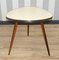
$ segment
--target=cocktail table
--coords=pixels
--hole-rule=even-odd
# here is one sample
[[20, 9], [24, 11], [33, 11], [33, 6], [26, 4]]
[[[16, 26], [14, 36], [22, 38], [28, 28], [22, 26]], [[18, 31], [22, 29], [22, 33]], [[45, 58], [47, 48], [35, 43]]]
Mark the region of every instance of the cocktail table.
[[27, 22], [28, 23], [27, 26], [27, 36], [29, 36], [29, 23], [36, 21], [40, 22], [40, 23], [42, 30], [44, 38], [45, 41], [48, 54], [50, 57], [50, 53], [48, 43], [46, 34], [44, 26], [44, 21], [52, 19], [53, 16], [52, 15], [50, 12], [44, 9], [36, 7], [20, 7], [22, 8], [18, 8], [13, 10], [8, 13], [6, 17], [7, 19], [15, 21], [15, 22], [12, 35], [9, 49], [8, 55], [10, 55], [10, 54], [12, 47], [15, 36], [18, 24], [19, 21]]

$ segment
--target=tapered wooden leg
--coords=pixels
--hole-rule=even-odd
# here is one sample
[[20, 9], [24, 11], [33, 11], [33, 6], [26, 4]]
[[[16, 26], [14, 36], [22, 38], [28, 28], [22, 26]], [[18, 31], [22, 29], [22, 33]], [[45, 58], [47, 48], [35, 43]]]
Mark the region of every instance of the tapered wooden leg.
[[27, 26], [27, 36], [29, 36], [29, 23]]
[[46, 34], [44, 26], [44, 24], [45, 23], [41, 22], [41, 26], [43, 34], [45, 41], [48, 54], [50, 57], [50, 53], [48, 43]]
[[17, 21], [14, 25], [13, 31], [10, 44], [8, 55], [10, 55], [10, 54], [12, 47], [15, 36], [18, 24], [18, 23]]

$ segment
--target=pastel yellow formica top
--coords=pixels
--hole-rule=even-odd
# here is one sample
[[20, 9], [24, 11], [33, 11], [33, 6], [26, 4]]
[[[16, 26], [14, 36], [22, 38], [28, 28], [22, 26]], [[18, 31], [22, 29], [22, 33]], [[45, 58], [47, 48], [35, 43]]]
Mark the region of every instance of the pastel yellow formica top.
[[23, 8], [18, 8], [11, 11], [7, 14], [7, 17], [8, 19], [19, 20], [29, 21], [42, 20], [48, 19], [52, 17], [52, 14], [48, 11], [47, 10], [36, 7], [21, 7]]

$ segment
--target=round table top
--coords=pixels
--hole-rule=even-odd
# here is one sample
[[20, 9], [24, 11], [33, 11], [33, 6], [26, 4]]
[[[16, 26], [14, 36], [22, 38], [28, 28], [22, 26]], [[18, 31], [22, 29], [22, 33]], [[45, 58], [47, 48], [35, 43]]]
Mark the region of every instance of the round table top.
[[52, 14], [48, 11], [44, 9], [36, 7], [20, 7], [22, 8], [18, 8], [11, 11], [7, 14], [7, 18], [12, 20], [16, 20], [29, 21], [30, 23], [30, 21], [43, 20], [52, 18]]

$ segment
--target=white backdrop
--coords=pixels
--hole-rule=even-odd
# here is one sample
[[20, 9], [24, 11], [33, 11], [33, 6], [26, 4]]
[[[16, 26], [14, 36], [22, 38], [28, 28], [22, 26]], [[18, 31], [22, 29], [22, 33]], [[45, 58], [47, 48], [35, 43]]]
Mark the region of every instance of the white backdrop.
[[[57, 11], [58, 11], [59, 10], [58, 5], [59, 4], [59, 0], [58, 1], [56, 0], [0, 0], [0, 20], [5, 21], [6, 21], [6, 14], [11, 10], [19, 7], [28, 6], [33, 6], [43, 8], [49, 10], [54, 16], [53, 20], [54, 19], [59, 19], [59, 15]], [[57, 9], [58, 9], [58, 10], [57, 10]]]

